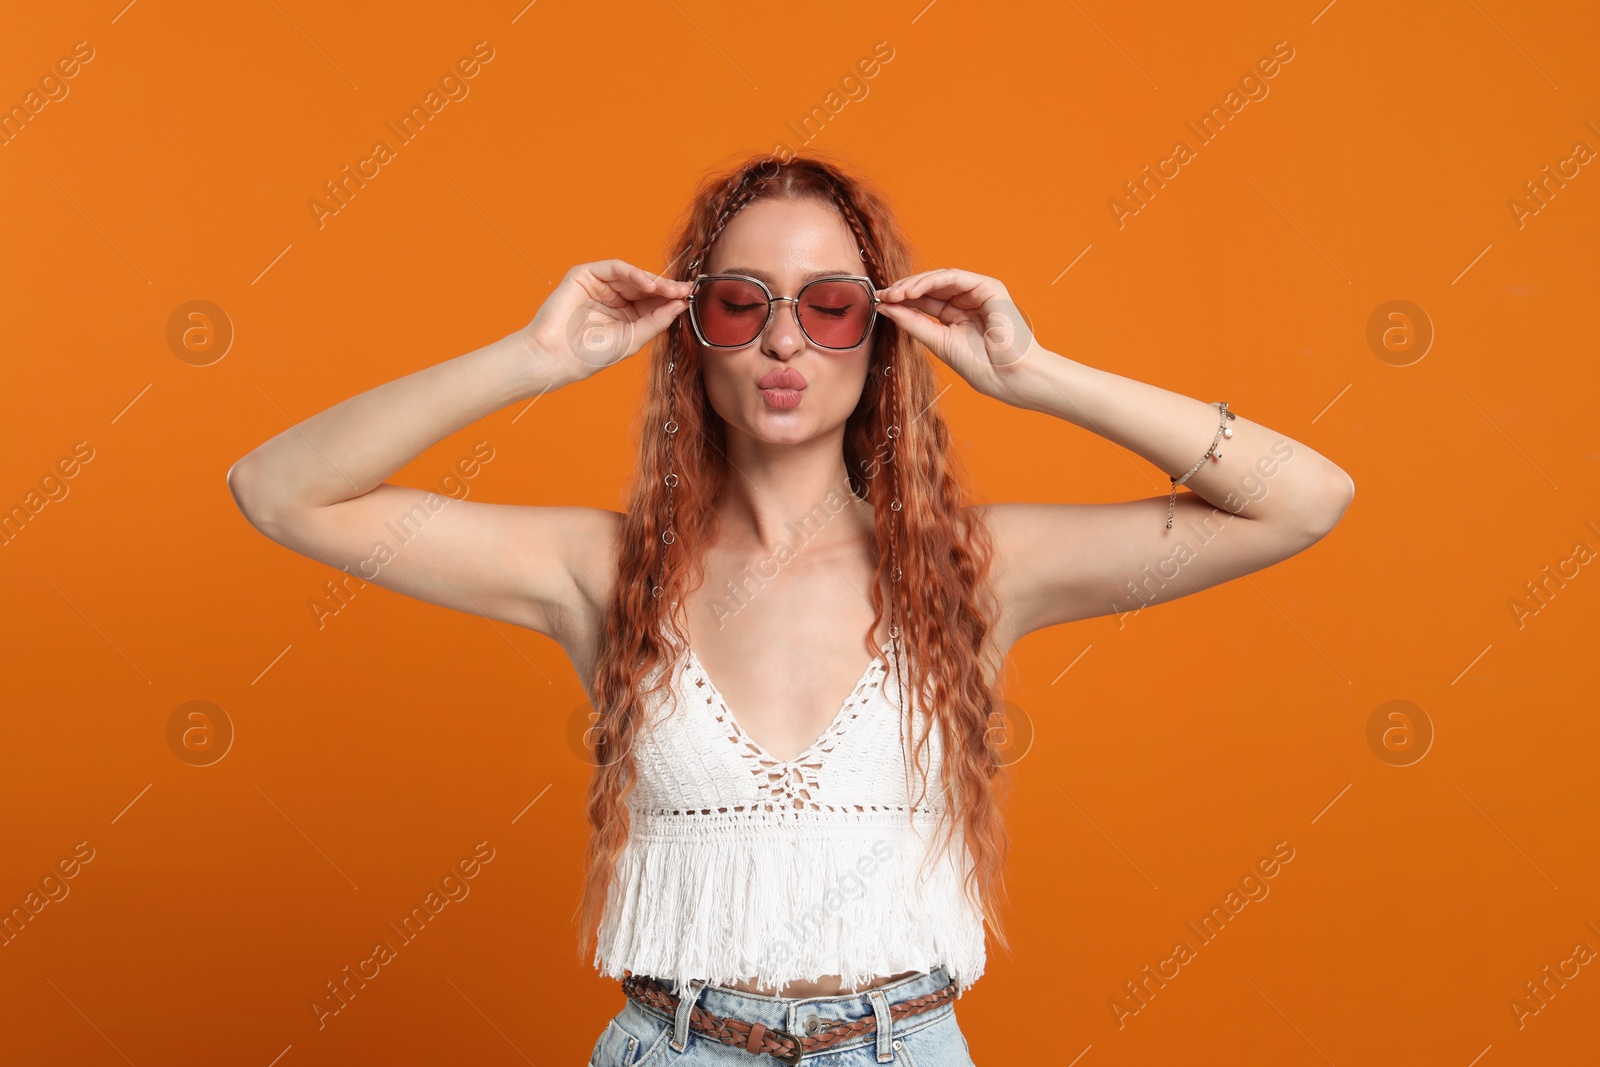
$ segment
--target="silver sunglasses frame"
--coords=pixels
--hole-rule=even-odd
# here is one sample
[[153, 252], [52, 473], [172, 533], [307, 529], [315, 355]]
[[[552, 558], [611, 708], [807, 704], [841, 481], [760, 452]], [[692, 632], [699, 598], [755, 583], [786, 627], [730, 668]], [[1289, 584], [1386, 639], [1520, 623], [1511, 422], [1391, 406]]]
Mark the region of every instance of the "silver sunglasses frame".
[[[795, 297], [774, 296], [770, 288], [757, 277], [733, 273], [697, 274], [688, 298], [690, 325], [698, 341], [706, 347], [727, 350], [743, 348], [757, 341], [771, 325], [775, 312], [775, 303], [787, 300], [796, 306], [796, 324], [808, 343], [818, 349], [837, 352], [850, 351], [861, 346], [870, 338], [878, 315], [877, 307], [881, 302], [870, 277], [854, 275], [829, 275], [812, 279], [801, 286]], [[799, 300], [810, 286], [822, 282], [848, 281], [861, 283], [866, 290], [871, 304], [871, 310], [861, 339], [853, 345], [842, 348], [818, 344], [801, 323], [797, 311]], [[736, 345], [720, 345], [709, 342], [705, 337], [699, 324], [697, 298], [703, 281], [730, 279], [751, 282], [758, 286], [767, 297], [767, 316], [761, 327], [749, 341]]]

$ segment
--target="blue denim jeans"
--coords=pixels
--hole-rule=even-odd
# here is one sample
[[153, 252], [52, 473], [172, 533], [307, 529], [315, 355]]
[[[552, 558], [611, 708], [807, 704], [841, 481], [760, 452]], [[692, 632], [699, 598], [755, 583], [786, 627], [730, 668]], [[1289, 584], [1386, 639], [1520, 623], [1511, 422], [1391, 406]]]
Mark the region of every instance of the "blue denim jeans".
[[588, 1067], [656, 1067], [669, 1064], [777, 1067], [777, 1058], [725, 1044], [688, 1027], [688, 1008], [696, 1005], [717, 1015], [757, 1021], [802, 1037], [807, 1033], [807, 1019], [815, 1017], [824, 1025], [878, 1015], [879, 1029], [803, 1055], [799, 1062], [806, 1067], [861, 1067], [892, 1063], [905, 1067], [975, 1067], [956, 1019], [954, 998], [927, 1012], [893, 1021], [887, 1013], [890, 1005], [942, 989], [950, 981], [944, 966], [869, 990], [832, 996], [787, 999], [753, 994], [719, 985], [695, 984], [696, 998], [683, 997], [676, 1018], [628, 999], [620, 1012], [607, 1023], [592, 1052]]

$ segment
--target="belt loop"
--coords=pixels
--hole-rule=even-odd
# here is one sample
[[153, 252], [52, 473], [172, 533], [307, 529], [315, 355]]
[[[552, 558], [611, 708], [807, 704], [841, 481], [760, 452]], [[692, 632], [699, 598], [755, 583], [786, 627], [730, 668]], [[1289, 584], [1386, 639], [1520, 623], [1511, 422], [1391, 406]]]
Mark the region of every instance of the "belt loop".
[[691, 1013], [706, 982], [702, 980], [692, 980], [685, 993], [680, 993], [674, 1022], [673, 1035], [669, 1043], [674, 1051], [681, 1053], [685, 1050], [689, 1032]]
[[868, 993], [872, 1003], [876, 1024], [876, 1060], [880, 1063], [889, 1063], [895, 1058], [892, 1048], [892, 1021], [886, 996], [881, 989], [871, 989]]

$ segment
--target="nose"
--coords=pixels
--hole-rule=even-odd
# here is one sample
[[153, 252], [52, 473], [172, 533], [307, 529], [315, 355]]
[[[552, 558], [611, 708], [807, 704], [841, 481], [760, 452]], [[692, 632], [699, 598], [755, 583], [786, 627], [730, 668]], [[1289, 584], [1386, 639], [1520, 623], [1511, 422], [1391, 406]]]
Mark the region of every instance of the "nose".
[[798, 325], [798, 304], [796, 298], [774, 297], [774, 304], [785, 302], [789, 304], [789, 309], [774, 308], [772, 319], [762, 337], [762, 348], [767, 354], [786, 360], [803, 351], [806, 346], [806, 340]]

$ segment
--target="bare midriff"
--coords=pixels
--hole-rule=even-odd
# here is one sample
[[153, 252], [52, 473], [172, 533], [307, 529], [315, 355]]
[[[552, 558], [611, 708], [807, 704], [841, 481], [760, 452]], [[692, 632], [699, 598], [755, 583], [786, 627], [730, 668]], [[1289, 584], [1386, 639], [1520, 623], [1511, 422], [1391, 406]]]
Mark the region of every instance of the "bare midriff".
[[758, 987], [751, 981], [738, 981], [726, 983], [724, 987], [767, 996], [773, 996], [788, 999], [799, 999], [866, 991], [921, 973], [917, 970], [910, 970], [896, 975], [875, 977], [864, 984], [849, 990], [843, 989], [843, 979], [836, 975], [826, 975], [814, 982], [796, 980], [788, 983], [779, 991], [771, 987]]

